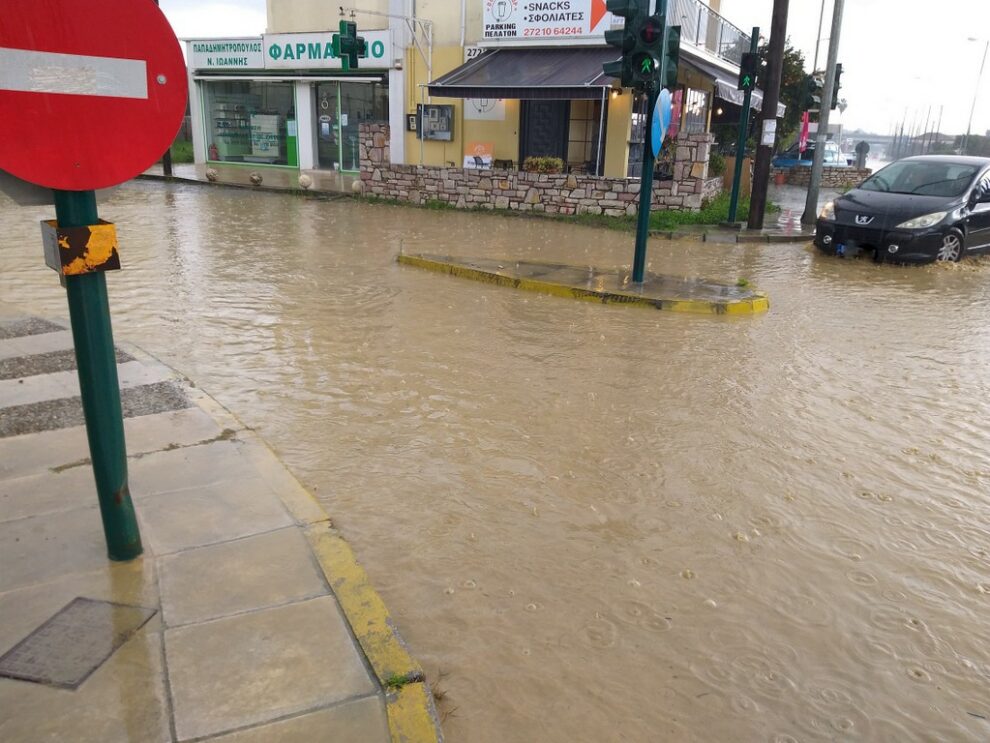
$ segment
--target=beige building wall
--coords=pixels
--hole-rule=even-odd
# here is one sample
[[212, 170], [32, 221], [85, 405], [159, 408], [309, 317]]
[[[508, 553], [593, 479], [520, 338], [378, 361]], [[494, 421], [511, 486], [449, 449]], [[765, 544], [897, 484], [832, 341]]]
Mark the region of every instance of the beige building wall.
[[[357, 6], [355, 2], [335, 2], [331, 0], [267, 0], [268, 33], [308, 32], [337, 29], [341, 17], [338, 8], [343, 5], [346, 11]], [[373, 30], [388, 28], [388, 18], [361, 14], [354, 19], [362, 29]], [[389, 13], [389, 0], [361, 0], [360, 9], [382, 13]]]
[[454, 106], [454, 136], [451, 142], [420, 141], [414, 132], [405, 132], [406, 162], [443, 166], [451, 163], [460, 168], [469, 144], [480, 143], [491, 144], [495, 158], [517, 161], [518, 149], [519, 100], [505, 101], [505, 118], [501, 121], [473, 121], [464, 119], [464, 101], [460, 99], [430, 97], [424, 86], [431, 80], [439, 77], [464, 63], [464, 47], [473, 45], [481, 37], [483, 0], [409, 0], [405, 3], [416, 17], [431, 21], [433, 38], [432, 71], [428, 70], [424, 54], [414, 45], [408, 46], [405, 56], [407, 87], [404, 104], [407, 114], [415, 114], [417, 105], [424, 102]]
[[628, 142], [631, 132], [632, 112], [634, 96], [631, 92], [627, 91], [609, 96], [607, 126], [605, 147], [606, 153], [604, 168], [604, 175], [610, 177], [625, 177], [627, 173], [629, 152], [628, 147]]
[[[389, 19], [384, 14], [411, 17], [433, 21], [434, 46], [460, 46], [462, 0], [333, 0], [267, 0], [268, 33], [301, 32], [336, 29], [341, 18], [339, 8], [343, 7], [347, 20], [352, 10], [355, 14], [353, 19], [361, 29], [370, 30], [389, 28]], [[477, 39], [480, 35], [482, 14], [482, 0], [464, 0], [463, 5], [466, 18], [465, 27], [471, 29], [469, 39]]]
[[[403, 68], [404, 90], [390, 89], [390, 97], [398, 96], [405, 115], [414, 114], [421, 102], [451, 105], [454, 110], [454, 136], [451, 142], [420, 141], [414, 132], [403, 132], [401, 139], [404, 163], [461, 166], [469, 144], [480, 143], [491, 144], [494, 159], [511, 160], [518, 166], [521, 101], [507, 99], [503, 121], [465, 120], [463, 99], [429, 98], [425, 85], [464, 63], [465, 47], [477, 45], [481, 37], [484, 0], [332, 0], [267, 0], [269, 33], [298, 32], [335, 29], [341, 18], [339, 9], [342, 5], [349, 19], [349, 10], [360, 8], [353, 18], [363, 30], [392, 28], [396, 52]], [[627, 91], [609, 96], [605, 147], [605, 175], [624, 178], [628, 164], [628, 143], [633, 95]], [[432, 69], [428, 69], [430, 54], [423, 33], [419, 35], [422, 51], [416, 47], [404, 21], [359, 11], [414, 17], [432, 22]], [[693, 87], [711, 90], [711, 83], [684, 74], [681, 81]], [[708, 5], [717, 11], [721, 0], [708, 0]], [[578, 112], [585, 103], [576, 101], [571, 107]], [[575, 151], [573, 160], [583, 159]], [[572, 111], [572, 119], [579, 115]]]

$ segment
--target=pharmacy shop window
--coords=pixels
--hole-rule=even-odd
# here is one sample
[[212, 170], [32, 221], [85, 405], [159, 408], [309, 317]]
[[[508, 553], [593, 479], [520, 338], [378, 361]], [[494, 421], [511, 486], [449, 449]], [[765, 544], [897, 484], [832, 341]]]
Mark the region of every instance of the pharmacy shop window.
[[206, 124], [207, 159], [218, 162], [277, 165], [298, 167], [297, 128], [292, 84], [258, 81], [208, 81], [203, 83]]

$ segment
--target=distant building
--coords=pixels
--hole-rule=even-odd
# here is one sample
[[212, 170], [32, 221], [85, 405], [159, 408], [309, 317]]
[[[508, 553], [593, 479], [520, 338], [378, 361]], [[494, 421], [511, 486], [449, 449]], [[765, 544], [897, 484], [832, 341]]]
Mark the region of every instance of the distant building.
[[[476, 157], [516, 168], [529, 156], [559, 156], [572, 171], [620, 177], [637, 174], [644, 141], [645, 100], [602, 74], [602, 63], [616, 58], [618, 52], [604, 43], [604, 31], [623, 22], [606, 12], [605, 0], [571, 0], [534, 11], [525, 0], [423, 0], [365, 0], [360, 10], [343, 9], [369, 43], [369, 53], [357, 70], [345, 72], [331, 52], [330, 37], [341, 19], [337, 4], [318, 0], [268, 0], [268, 33], [256, 38], [187, 39], [195, 162], [357, 172], [360, 158], [358, 126], [365, 121], [389, 122], [391, 162], [462, 166]], [[720, 0], [669, 0], [669, 15], [681, 23], [681, 60], [676, 87], [673, 132], [700, 133], [709, 132], [714, 101], [740, 104], [743, 94], [736, 90], [739, 63], [750, 37], [719, 14]]]

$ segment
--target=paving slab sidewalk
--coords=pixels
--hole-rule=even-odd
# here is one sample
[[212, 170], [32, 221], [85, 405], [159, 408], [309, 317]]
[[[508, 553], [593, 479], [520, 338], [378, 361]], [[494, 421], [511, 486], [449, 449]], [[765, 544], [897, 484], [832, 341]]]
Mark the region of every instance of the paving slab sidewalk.
[[184, 378], [134, 347], [120, 348], [117, 359], [126, 395], [125, 418], [130, 485], [144, 541], [144, 556], [123, 564], [107, 560], [79, 398], [71, 336], [60, 324], [26, 316], [0, 302], [0, 740], [10, 743], [42, 741], [223, 741], [229, 743], [272, 741], [442, 741], [431, 694], [418, 664], [409, 656], [384, 606], [327, 515], [256, 434]]

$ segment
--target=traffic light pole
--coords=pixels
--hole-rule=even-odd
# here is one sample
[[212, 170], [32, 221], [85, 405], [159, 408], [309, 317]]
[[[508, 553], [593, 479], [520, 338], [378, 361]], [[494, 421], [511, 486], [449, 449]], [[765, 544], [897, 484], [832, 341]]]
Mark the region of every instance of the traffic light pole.
[[816, 144], [804, 213], [801, 218], [801, 223], [807, 225], [815, 224], [818, 213], [818, 202], [821, 178], [824, 165], [824, 153], [828, 132], [830, 108], [834, 96], [838, 51], [840, 38], [844, 0], [835, 0], [828, 50], [825, 82], [822, 92]]
[[637, 283], [642, 283], [644, 279], [647, 243], [649, 232], [650, 213], [652, 198], [652, 190], [655, 167], [655, 158], [652, 145], [654, 111], [660, 91], [654, 86], [647, 94], [648, 113], [646, 119], [639, 205], [637, 217], [637, 227], [632, 275], [632, 282]]
[[[77, 369], [92, 464], [109, 558], [115, 561], [127, 561], [142, 554], [142, 544], [128, 485], [126, 453], [118, 377], [104, 271], [64, 277], [77, 363]], [[99, 223], [94, 191], [61, 191], [54, 191], [56, 216], [59, 227], [85, 227]]]
[[[752, 88], [745, 89], [744, 100], [738, 130], [733, 182], [731, 192], [728, 219], [730, 223], [736, 221], [739, 196], [748, 127], [751, 108]], [[755, 26], [752, 30], [750, 52], [757, 53], [759, 41], [759, 28]]]

